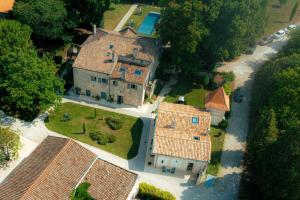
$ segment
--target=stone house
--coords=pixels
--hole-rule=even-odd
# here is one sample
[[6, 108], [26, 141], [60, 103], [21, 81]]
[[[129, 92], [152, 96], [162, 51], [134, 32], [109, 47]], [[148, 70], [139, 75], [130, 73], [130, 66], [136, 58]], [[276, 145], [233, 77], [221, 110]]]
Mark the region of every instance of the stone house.
[[129, 200], [134, 198], [138, 191], [138, 175], [134, 173], [124, 169], [98, 158], [95, 154], [85, 148], [76, 142], [70, 139], [48, 136], [39, 146], [12, 171], [4, 181], [0, 183], [0, 200], [65, 200], [70, 199], [71, 192], [83, 182], [87, 182], [91, 184], [88, 191], [92, 197], [96, 199], [107, 200], [115, 199], [122, 200]]
[[152, 154], [154, 157], [154, 167], [159, 168], [165, 168], [171, 172], [180, 171], [186, 172], [188, 174], [198, 175], [197, 179], [197, 183], [200, 183], [202, 178], [205, 173], [211, 157], [211, 143], [209, 134], [211, 119], [210, 113], [201, 111], [195, 107], [186, 105], [162, 102], [159, 106], [155, 122], [152, 149]]
[[214, 125], [218, 125], [224, 118], [225, 120], [225, 113], [229, 111], [230, 111], [230, 99], [228, 95], [225, 92], [223, 87], [219, 87], [219, 88], [212, 92], [208, 93], [205, 100], [205, 107], [207, 111], [211, 113], [212, 120], [212, 124]]
[[157, 39], [140, 36], [132, 29], [128, 27], [118, 32], [110, 31], [99, 29], [95, 29], [93, 34], [81, 45], [80, 51], [73, 65], [74, 88], [77, 94], [94, 97], [98, 100], [102, 100], [135, 106], [137, 107], [143, 105], [145, 94], [151, 97], [151, 93], [154, 89], [153, 81], [155, 76], [155, 72], [158, 65], [158, 60], [160, 53], [159, 41]]

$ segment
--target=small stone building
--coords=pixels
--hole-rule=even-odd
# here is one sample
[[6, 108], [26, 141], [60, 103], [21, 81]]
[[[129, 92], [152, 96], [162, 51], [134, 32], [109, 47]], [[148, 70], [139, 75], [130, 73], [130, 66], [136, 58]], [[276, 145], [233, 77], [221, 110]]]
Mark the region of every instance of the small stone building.
[[109, 31], [101, 29], [94, 30], [94, 34], [89, 37], [81, 46], [80, 52], [73, 65], [74, 87], [77, 94], [93, 97], [97, 100], [107, 101], [130, 105], [137, 107], [143, 105], [145, 96], [148, 87], [153, 87], [152, 83], [154, 79], [156, 69], [158, 65], [158, 60], [160, 53], [159, 41], [157, 39], [140, 36], [132, 29], [128, 27], [119, 32]]
[[188, 174], [198, 175], [198, 184], [205, 173], [211, 157], [211, 143], [209, 134], [211, 119], [210, 113], [201, 111], [195, 107], [186, 105], [162, 102], [159, 106], [155, 123], [153, 140], [152, 153], [154, 156], [154, 167], [159, 168], [165, 168], [170, 171], [175, 173], [177, 171], [185, 172]]
[[228, 95], [225, 92], [223, 87], [219, 87], [219, 88], [212, 92], [208, 93], [205, 100], [205, 107], [207, 111], [211, 113], [212, 120], [212, 124], [214, 125], [218, 125], [225, 117], [225, 112], [230, 111], [230, 99]]

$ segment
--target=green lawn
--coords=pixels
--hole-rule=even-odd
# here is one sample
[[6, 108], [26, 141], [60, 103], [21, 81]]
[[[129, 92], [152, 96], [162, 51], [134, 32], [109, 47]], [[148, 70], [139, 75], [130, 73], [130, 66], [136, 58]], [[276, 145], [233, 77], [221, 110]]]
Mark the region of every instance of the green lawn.
[[207, 172], [207, 173], [212, 175], [217, 176], [220, 164], [223, 146], [225, 135], [225, 133], [220, 129], [213, 127], [211, 127], [210, 136], [212, 147], [211, 157], [211, 161], [208, 167]]
[[[287, 26], [291, 23], [298, 22], [300, 19], [300, 11], [299, 13], [300, 6], [300, 0], [289, 0], [287, 4], [282, 6], [281, 8], [279, 5], [279, 0], [269, 0], [269, 2], [267, 10], [267, 15], [268, 19], [267, 24], [265, 31], [265, 35], [269, 35]], [[299, 4], [298, 10], [295, 15], [292, 21], [293, 22], [289, 22], [290, 15], [293, 8], [293, 7], [297, 1]]]
[[125, 25], [126, 26], [128, 26], [130, 21], [133, 20], [134, 24], [133, 28], [136, 30], [137, 30], [143, 21], [144, 19], [148, 14], [148, 13], [152, 11], [153, 12], [160, 12], [160, 7], [148, 5], [142, 5], [142, 14], [138, 15], [137, 14], [137, 10], [135, 11], [131, 17], [130, 17]]
[[123, 17], [127, 12], [129, 9], [131, 5], [127, 4], [113, 4], [112, 2], [110, 9], [105, 12], [104, 15], [104, 28], [108, 30], [113, 30], [118, 24]]
[[[97, 116], [95, 120], [94, 115], [95, 109], [88, 107], [75, 104], [71, 103], [65, 103], [60, 106], [50, 115], [49, 120], [46, 124], [47, 128], [51, 130], [80, 141], [102, 149], [124, 158], [129, 159], [133, 158], [138, 152], [139, 145], [142, 131], [143, 127], [143, 123], [140, 119], [133, 117], [119, 114], [103, 110], [97, 109]], [[99, 145], [97, 142], [90, 139], [89, 132], [97, 130], [101, 130], [101, 132], [115, 135], [117, 139], [114, 143], [109, 143], [105, 145]], [[123, 124], [122, 128], [118, 130], [113, 130], [106, 124], [105, 117], [114, 117], [122, 119]], [[62, 121], [64, 113], [68, 113], [71, 119], [70, 121], [64, 122]], [[86, 133], [82, 134], [84, 121], [86, 124]]]
[[195, 86], [193, 85], [193, 81], [189, 80], [185, 79], [187, 80], [181, 79], [183, 80], [178, 80], [177, 84], [175, 85], [171, 91], [166, 97], [164, 100], [165, 102], [169, 102], [173, 103], [177, 102], [179, 96], [183, 96], [185, 97], [185, 101], [187, 105], [191, 105], [200, 108], [204, 108], [205, 102], [205, 96], [208, 91], [202, 88], [198, 84]]

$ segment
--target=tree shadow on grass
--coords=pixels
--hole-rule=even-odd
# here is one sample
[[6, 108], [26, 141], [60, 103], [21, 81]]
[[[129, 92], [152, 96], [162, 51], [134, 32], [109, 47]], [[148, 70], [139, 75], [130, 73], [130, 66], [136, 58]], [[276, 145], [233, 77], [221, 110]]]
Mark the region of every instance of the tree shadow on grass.
[[127, 154], [127, 159], [131, 159], [135, 157], [137, 154], [139, 149], [140, 141], [142, 133], [143, 127], [143, 121], [139, 118], [135, 123], [131, 129], [130, 129], [132, 141], [133, 143], [131, 147], [130, 148], [129, 152]]

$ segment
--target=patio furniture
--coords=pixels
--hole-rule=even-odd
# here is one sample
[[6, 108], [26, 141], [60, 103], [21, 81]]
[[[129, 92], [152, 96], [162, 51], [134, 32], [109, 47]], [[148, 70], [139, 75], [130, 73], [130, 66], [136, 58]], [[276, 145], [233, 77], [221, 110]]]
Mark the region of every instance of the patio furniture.
[[171, 170], [171, 173], [174, 174], [176, 170], [177, 169], [173, 167]]
[[162, 168], [162, 172], [166, 173], [164, 172], [166, 172], [166, 167], [164, 165]]

